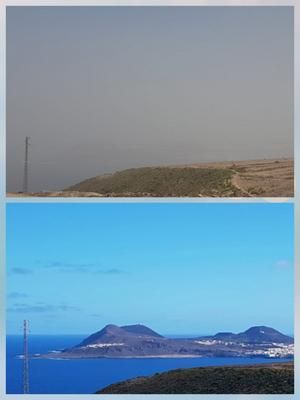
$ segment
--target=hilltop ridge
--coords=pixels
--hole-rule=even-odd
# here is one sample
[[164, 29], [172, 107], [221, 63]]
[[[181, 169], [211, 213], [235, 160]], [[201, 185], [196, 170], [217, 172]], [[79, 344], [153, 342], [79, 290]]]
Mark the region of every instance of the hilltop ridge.
[[272, 328], [265, 326], [254, 326], [246, 330], [246, 331], [235, 334], [231, 332], [220, 332], [213, 336], [205, 337], [214, 340], [225, 340], [237, 342], [250, 343], [283, 343], [288, 344], [293, 343], [293, 338], [283, 334], [276, 330]]
[[107, 324], [104, 328], [97, 332], [89, 336], [80, 343], [77, 347], [87, 346], [88, 345], [102, 343], [106, 343], [110, 341], [120, 342], [129, 338], [142, 337], [144, 338], [149, 337], [162, 338], [162, 336], [155, 332], [151, 329], [143, 325], [139, 324], [123, 326], [120, 327], [116, 325], [112, 324]]
[[289, 363], [259, 364], [248, 366], [204, 367], [171, 370], [163, 373], [156, 373], [155, 375], [138, 377], [117, 383], [112, 384], [98, 391], [96, 394], [290, 394], [294, 393], [294, 368], [293, 361]]
[[107, 174], [98, 175], [84, 180], [58, 191], [50, 191], [7, 193], [7, 197], [286, 197], [294, 197], [294, 160], [290, 158], [237, 161], [207, 162], [178, 165], [141, 167], [122, 170]]
[[285, 159], [280, 159], [201, 163], [182, 165], [133, 168], [93, 177], [65, 189], [65, 193], [95, 193], [102, 196], [151, 197], [236, 197], [293, 197], [294, 167], [293, 159]]

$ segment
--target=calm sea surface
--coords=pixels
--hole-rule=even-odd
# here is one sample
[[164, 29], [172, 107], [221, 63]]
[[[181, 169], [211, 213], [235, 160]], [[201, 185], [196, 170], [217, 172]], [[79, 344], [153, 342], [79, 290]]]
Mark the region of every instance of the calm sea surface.
[[[147, 375], [178, 368], [187, 368], [201, 366], [217, 365], [262, 363], [275, 361], [262, 358], [192, 358], [190, 359], [113, 359], [79, 360], [52, 360], [34, 359], [30, 360], [30, 393], [35, 394], [90, 394], [112, 383], [138, 376]], [[22, 354], [22, 336], [13, 336], [7, 336], [7, 386], [6, 393], [11, 394], [22, 394], [22, 360], [16, 357]], [[49, 336], [43, 335], [31, 335], [29, 339], [29, 353], [42, 353], [54, 350], [58, 350], [75, 345], [86, 336], [72, 335]]]

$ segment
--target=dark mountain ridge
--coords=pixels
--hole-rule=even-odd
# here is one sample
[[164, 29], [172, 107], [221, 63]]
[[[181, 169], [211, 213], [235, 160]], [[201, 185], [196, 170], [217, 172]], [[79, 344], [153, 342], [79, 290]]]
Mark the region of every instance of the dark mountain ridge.
[[141, 324], [120, 326], [110, 324], [89, 336], [76, 346], [66, 349], [61, 352], [53, 352], [46, 354], [35, 356], [41, 358], [118, 358], [167, 357], [171, 358], [190, 357], [253, 357], [280, 358], [293, 357], [294, 352], [293, 343], [293, 338], [283, 334], [276, 330], [265, 326], [252, 327], [243, 332], [235, 334], [230, 332], [220, 332], [213, 336], [204, 336], [193, 338], [178, 338], [176, 339], [164, 337], [151, 329]]
[[205, 339], [218, 340], [223, 340], [240, 343], [280, 343], [289, 344], [293, 343], [293, 338], [289, 336], [285, 335], [278, 331], [272, 328], [265, 326], [255, 326], [246, 330], [246, 331], [235, 334], [231, 332], [220, 332], [213, 336], [206, 336]]
[[89, 336], [85, 339], [78, 345], [75, 347], [80, 347], [90, 345], [95, 345], [101, 343], [108, 343], [113, 341], [115, 343], [119, 343], [135, 338], [145, 338], [150, 337], [159, 338], [163, 338], [163, 337], [151, 329], [143, 325], [139, 324], [122, 326], [120, 327], [116, 325], [111, 324], [107, 325], [101, 330]]
[[128, 332], [139, 335], [151, 336], [158, 337], [164, 337], [151, 329], [141, 324], [136, 324], [134, 325], [129, 325], [123, 326], [120, 328]]

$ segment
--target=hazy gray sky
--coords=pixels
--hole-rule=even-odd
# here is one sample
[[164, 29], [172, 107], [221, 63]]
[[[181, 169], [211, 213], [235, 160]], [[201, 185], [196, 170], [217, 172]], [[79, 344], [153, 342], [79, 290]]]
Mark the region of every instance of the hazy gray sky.
[[62, 188], [96, 175], [132, 167], [210, 161], [293, 156], [293, 7], [7, 7], [7, 187], [9, 191], [22, 190], [25, 135], [30, 136], [30, 190], [50, 190]]

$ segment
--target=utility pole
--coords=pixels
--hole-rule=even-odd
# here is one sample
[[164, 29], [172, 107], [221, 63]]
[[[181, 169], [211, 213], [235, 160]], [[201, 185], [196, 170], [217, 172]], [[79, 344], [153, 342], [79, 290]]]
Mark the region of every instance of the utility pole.
[[29, 326], [29, 322], [28, 320], [24, 320], [24, 341], [23, 345], [24, 347], [23, 366], [23, 393], [25, 394], [29, 394], [29, 363], [28, 344], [28, 336]]
[[24, 175], [23, 188], [23, 192], [26, 193], [28, 192], [28, 166], [29, 162], [28, 158], [29, 154], [29, 138], [30, 137], [26, 136], [25, 141], [25, 151], [24, 168]]

